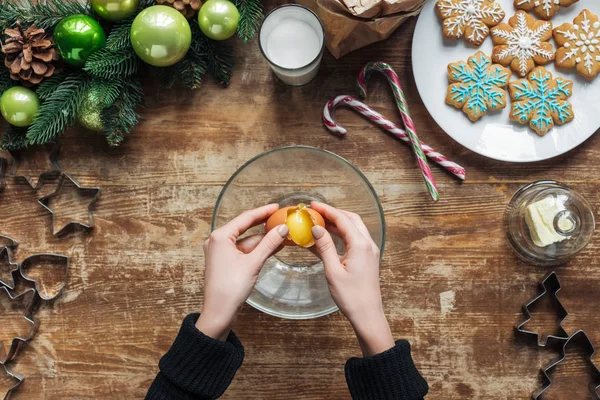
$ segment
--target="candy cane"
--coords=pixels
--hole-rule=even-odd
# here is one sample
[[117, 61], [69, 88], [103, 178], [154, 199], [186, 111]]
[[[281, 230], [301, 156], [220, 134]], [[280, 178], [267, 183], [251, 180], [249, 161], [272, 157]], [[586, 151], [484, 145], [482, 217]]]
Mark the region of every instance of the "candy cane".
[[[346, 106], [359, 113], [371, 121], [377, 124], [398, 138], [405, 142], [410, 143], [410, 139], [404, 130], [365, 104], [350, 96], [341, 95], [331, 99], [326, 105], [323, 112], [323, 120], [326, 127], [333, 133], [339, 136], [344, 136], [347, 130], [337, 123], [333, 117], [333, 113], [336, 108]], [[461, 180], [465, 179], [466, 172], [464, 168], [458, 164], [449, 160], [444, 156], [425, 144], [421, 143], [422, 150], [426, 156], [443, 167]]]
[[381, 62], [370, 62], [360, 72], [357, 78], [357, 86], [361, 98], [365, 99], [367, 95], [367, 82], [370, 76], [374, 72], [379, 72], [385, 75], [393, 91], [397, 107], [402, 117], [405, 126], [406, 132], [411, 142], [413, 151], [416, 157], [424, 179], [433, 200], [437, 201], [439, 196], [433, 175], [428, 165], [418, 137], [416, 133], [415, 125], [410, 116], [407, 104], [398, 76], [388, 64]]

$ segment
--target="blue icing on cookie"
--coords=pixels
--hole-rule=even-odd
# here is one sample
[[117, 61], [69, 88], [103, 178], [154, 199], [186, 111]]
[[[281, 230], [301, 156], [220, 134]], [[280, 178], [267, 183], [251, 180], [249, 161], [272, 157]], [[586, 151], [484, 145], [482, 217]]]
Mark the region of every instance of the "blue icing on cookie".
[[563, 80], [562, 78], [552, 79], [552, 74], [544, 68], [538, 68], [532, 72], [529, 77], [529, 81], [525, 80], [518, 81], [512, 85], [514, 91], [513, 96], [516, 103], [513, 104], [513, 117], [524, 123], [531, 120], [531, 125], [541, 132], [546, 133], [553, 125], [553, 114], [556, 115], [561, 124], [569, 121], [573, 119], [573, 114], [569, 103], [564, 100], [572, 95], [571, 82]]
[[463, 62], [451, 66], [452, 80], [459, 83], [451, 88], [450, 92], [452, 100], [461, 104], [466, 103], [467, 109], [472, 111], [476, 119], [487, 113], [489, 107], [493, 109], [501, 107], [504, 103], [506, 98], [506, 94], [503, 88], [508, 84], [509, 75], [505, 69], [496, 65], [492, 65], [491, 59], [482, 52], [479, 52], [468, 60], [468, 64]]

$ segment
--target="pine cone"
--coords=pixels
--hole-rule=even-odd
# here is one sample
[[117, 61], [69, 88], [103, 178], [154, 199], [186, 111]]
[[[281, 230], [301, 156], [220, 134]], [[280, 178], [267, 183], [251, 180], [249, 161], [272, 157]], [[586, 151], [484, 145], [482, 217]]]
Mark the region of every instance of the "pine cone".
[[52, 76], [55, 72], [56, 68], [54, 64], [59, 58], [52, 39], [47, 37], [46, 31], [33, 25], [24, 31], [18, 21], [14, 29], [7, 28], [4, 32], [6, 39], [1, 49], [5, 56], [4, 64], [10, 71], [10, 78], [16, 81], [21, 81], [24, 86], [32, 86], [41, 83], [44, 79]]
[[187, 19], [191, 19], [196, 15], [202, 4], [202, 0], [155, 0], [156, 4], [169, 6], [174, 8], [182, 13]]

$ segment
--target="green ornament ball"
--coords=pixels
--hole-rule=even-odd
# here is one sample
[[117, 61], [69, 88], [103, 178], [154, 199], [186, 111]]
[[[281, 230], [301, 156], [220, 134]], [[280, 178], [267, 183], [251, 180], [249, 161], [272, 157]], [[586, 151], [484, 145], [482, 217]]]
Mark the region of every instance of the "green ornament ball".
[[225, 40], [233, 36], [236, 32], [238, 28], [240, 17], [239, 11], [233, 3], [227, 0], [210, 0], [203, 4], [199, 12], [198, 21], [201, 31], [209, 38], [215, 40]]
[[61, 20], [56, 27], [54, 31], [54, 40], [62, 59], [68, 64], [79, 67], [83, 66], [90, 55], [104, 46], [106, 42], [106, 36], [104, 31], [98, 22], [89, 16], [81, 15], [72, 15]]
[[7, 122], [16, 127], [27, 127], [32, 123], [40, 106], [40, 101], [36, 93], [29, 89], [19, 86], [15, 86], [5, 91], [0, 99], [0, 112]]
[[91, 6], [95, 13], [100, 17], [105, 20], [113, 22], [117, 22], [132, 16], [136, 11], [140, 0], [91, 0]]
[[147, 8], [140, 12], [133, 22], [131, 29], [131, 42], [134, 50], [139, 57], [145, 62], [151, 65], [159, 67], [164, 67], [172, 65], [181, 60], [186, 54], [191, 44], [191, 29], [188, 21], [180, 12], [171, 7], [158, 5]]
[[102, 119], [103, 104], [101, 96], [98, 90], [94, 90], [92, 89], [87, 92], [82, 102], [77, 119], [82, 126], [90, 130], [100, 132], [104, 132], [104, 125]]

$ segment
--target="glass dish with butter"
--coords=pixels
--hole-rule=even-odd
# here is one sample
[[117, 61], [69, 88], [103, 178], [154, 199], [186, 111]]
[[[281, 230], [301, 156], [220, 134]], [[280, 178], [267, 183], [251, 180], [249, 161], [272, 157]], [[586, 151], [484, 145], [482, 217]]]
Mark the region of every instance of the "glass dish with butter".
[[528, 262], [538, 265], [548, 266], [559, 265], [565, 263], [586, 246], [592, 237], [595, 229], [595, 222], [593, 212], [590, 205], [585, 198], [567, 186], [554, 181], [538, 181], [527, 185], [518, 190], [510, 201], [505, 214], [505, 227], [508, 240], [510, 244], [519, 257]]

